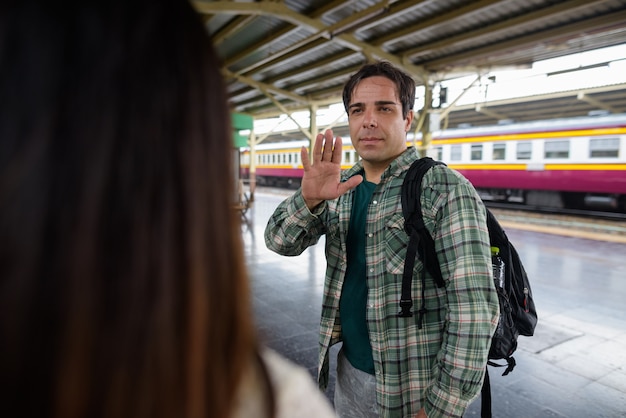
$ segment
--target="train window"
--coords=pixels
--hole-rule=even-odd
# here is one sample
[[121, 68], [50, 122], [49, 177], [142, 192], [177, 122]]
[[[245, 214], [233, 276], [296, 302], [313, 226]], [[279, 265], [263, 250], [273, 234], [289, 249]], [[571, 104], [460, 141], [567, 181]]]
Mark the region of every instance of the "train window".
[[441, 146], [434, 148], [435, 155], [435, 159], [439, 161], [441, 161], [443, 157], [443, 150]]
[[619, 157], [619, 138], [595, 138], [590, 140], [590, 158], [596, 158], [611, 157], [615, 158]]
[[564, 141], [546, 141], [544, 149], [544, 156], [546, 159], [563, 158], [569, 158], [569, 140]]
[[516, 155], [518, 160], [527, 160], [531, 159], [531, 154], [532, 144], [529, 142], [518, 142], [517, 145]]
[[482, 144], [471, 145], [471, 160], [482, 160]]
[[495, 143], [493, 144], [493, 148], [492, 159], [495, 160], [505, 160], [506, 154], [506, 144], [504, 143]]
[[350, 155], [350, 151], [345, 151], [344, 154], [344, 163], [351, 163]]
[[452, 145], [450, 153], [451, 151], [450, 160], [453, 161], [457, 161], [461, 160], [462, 156], [462, 149], [461, 145]]

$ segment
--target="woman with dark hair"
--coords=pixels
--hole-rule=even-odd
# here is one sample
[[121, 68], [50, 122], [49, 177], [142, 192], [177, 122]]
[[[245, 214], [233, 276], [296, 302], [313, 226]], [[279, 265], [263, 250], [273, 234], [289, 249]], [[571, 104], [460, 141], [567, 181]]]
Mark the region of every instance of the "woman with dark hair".
[[1, 2], [0, 16], [0, 417], [126, 417], [331, 416], [333, 412], [306, 372], [259, 346], [255, 335], [238, 220], [231, 208], [231, 137], [230, 116], [218, 62], [200, 18], [185, 0], [124, 0], [59, 2], [18, 0]]

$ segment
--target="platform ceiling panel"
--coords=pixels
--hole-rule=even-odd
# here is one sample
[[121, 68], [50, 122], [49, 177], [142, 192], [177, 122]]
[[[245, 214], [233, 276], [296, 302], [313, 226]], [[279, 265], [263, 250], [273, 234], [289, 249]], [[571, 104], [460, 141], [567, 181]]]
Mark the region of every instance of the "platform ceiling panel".
[[[258, 118], [307, 108], [313, 104], [323, 104], [339, 101], [343, 84], [360, 65], [376, 60], [387, 60], [405, 69], [421, 84], [465, 74], [484, 74], [491, 70], [529, 66], [532, 62], [626, 43], [626, 0], [469, 0], [347, 1], [343, 0], [223, 1], [194, 0], [193, 4], [203, 16], [208, 30], [224, 63], [223, 72], [227, 80], [231, 106], [234, 112], [246, 113]], [[476, 118], [475, 111], [464, 109], [465, 113]], [[449, 120], [460, 121], [461, 112]], [[594, 105], [579, 103], [581, 113], [584, 107]]]

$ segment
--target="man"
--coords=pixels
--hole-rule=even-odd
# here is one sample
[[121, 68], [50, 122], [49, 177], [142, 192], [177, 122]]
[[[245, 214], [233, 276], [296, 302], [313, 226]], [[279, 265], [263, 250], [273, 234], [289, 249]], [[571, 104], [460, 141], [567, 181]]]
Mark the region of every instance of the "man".
[[[438, 288], [429, 274], [423, 293], [420, 279], [412, 282], [413, 299], [424, 297], [427, 311], [420, 328], [416, 317], [398, 317], [402, 277], [408, 237], [404, 230], [400, 195], [403, 179], [412, 162], [419, 158], [415, 149], [406, 147], [406, 135], [412, 124], [415, 85], [411, 77], [384, 61], [363, 66], [345, 85], [343, 93], [352, 143], [361, 160], [348, 171], [341, 173], [341, 138], [333, 139], [332, 130], [316, 136], [311, 163], [305, 148], [301, 151], [304, 170], [301, 189], [280, 204], [269, 221], [265, 233], [267, 247], [283, 255], [297, 255], [326, 235], [327, 266], [320, 335], [319, 382], [326, 388], [329, 371], [328, 348], [339, 341], [343, 343], [338, 359], [335, 404], [339, 417], [424, 417], [461, 416], [470, 402], [480, 392], [490, 343], [498, 318], [498, 303], [492, 279], [489, 242], [484, 207], [471, 184], [458, 173], [443, 166], [435, 166], [424, 176], [421, 200], [425, 224], [433, 236], [446, 288]], [[418, 277], [424, 265], [416, 260], [413, 277]]]

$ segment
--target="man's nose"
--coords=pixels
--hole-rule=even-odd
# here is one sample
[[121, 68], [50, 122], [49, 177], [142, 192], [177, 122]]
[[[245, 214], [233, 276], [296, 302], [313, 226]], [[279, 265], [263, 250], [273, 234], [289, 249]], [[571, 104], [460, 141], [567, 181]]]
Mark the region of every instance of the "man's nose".
[[371, 111], [365, 111], [363, 116], [363, 127], [366, 128], [374, 128], [377, 126], [377, 122], [374, 113]]

